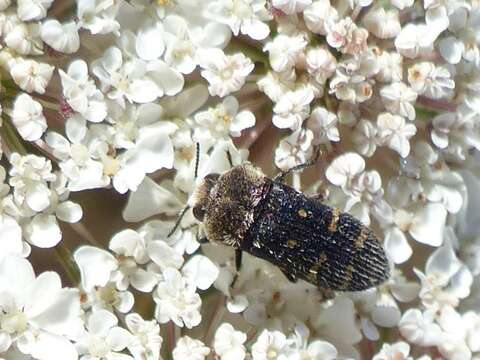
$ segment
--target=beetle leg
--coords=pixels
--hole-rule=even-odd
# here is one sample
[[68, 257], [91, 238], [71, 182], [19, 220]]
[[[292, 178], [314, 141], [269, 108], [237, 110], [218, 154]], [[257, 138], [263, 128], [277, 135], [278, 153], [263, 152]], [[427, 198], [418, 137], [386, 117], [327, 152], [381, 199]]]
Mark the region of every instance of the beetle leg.
[[288, 271], [284, 269], [280, 269], [282, 272], [290, 282], [295, 283], [296, 283], [298, 279], [297, 278], [295, 274], [290, 272], [286, 272]]
[[302, 164], [300, 164], [289, 169], [285, 171], [283, 171], [276, 175], [273, 180], [278, 182], [282, 182], [283, 183], [285, 178], [289, 173], [301, 171], [308, 167], [315, 165], [320, 155], [320, 150], [318, 149], [313, 159]]
[[205, 244], [209, 242], [209, 240], [205, 237], [201, 237], [203, 238], [197, 238], [197, 242], [199, 242], [201, 244]]
[[235, 266], [236, 272], [233, 279], [232, 283], [230, 285], [231, 288], [233, 288], [238, 278], [238, 274], [241, 269], [242, 255], [242, 250], [238, 249], [235, 249]]

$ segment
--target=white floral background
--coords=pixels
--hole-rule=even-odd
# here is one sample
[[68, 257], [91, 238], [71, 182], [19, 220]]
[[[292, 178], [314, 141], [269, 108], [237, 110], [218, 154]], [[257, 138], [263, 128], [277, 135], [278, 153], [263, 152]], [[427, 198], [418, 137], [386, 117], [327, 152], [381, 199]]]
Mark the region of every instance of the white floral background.
[[[323, 359], [480, 359], [480, 1], [467, 0], [0, 0], [0, 102], [1, 106], [0, 219], [0, 359], [80, 360]], [[290, 185], [356, 216], [377, 233], [391, 262], [391, 277], [384, 285], [360, 293], [336, 293], [332, 298], [305, 282], [293, 284], [268, 263], [246, 256], [234, 289], [230, 285], [235, 274], [232, 248], [197, 243], [198, 223], [189, 211], [172, 237], [166, 237], [203, 175], [228, 170], [227, 149], [236, 165], [248, 159], [271, 176], [321, 155], [315, 166], [288, 179]], [[195, 179], [196, 142], [200, 144], [199, 177]]]

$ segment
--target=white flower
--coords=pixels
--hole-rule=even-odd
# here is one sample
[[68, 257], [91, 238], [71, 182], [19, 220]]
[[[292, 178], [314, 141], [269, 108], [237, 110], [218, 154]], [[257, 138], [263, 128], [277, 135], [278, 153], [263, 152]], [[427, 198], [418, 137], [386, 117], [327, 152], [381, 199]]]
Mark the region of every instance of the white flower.
[[409, 7], [413, 5], [414, 1], [415, 0], [390, 0], [390, 3], [394, 6], [398, 8], [400, 10], [402, 10]]
[[392, 52], [382, 51], [377, 60], [379, 64], [379, 70], [375, 77], [377, 80], [388, 83], [393, 82], [400, 82], [403, 78], [403, 65], [402, 67], [403, 57], [396, 52]]
[[422, 346], [429, 346], [438, 345], [442, 339], [442, 332], [439, 325], [433, 322], [433, 314], [426, 312], [423, 313], [419, 310], [415, 308], [411, 308], [404, 313], [400, 321], [399, 326], [400, 332], [405, 339], [411, 343], [418, 344]]
[[409, 344], [405, 342], [401, 341], [393, 344], [383, 344], [383, 345], [379, 353], [374, 356], [372, 360], [412, 360], [413, 358], [409, 356], [410, 348]]
[[67, 73], [60, 69], [59, 72], [62, 83], [62, 90], [66, 100], [73, 110], [78, 112], [88, 120], [94, 122], [101, 122], [107, 116], [107, 110], [103, 95], [96, 87], [94, 82], [88, 77], [88, 68], [86, 62], [82, 60], [75, 60], [69, 65]]
[[396, 82], [384, 87], [379, 91], [386, 109], [391, 112], [407, 118], [410, 120], [415, 120], [415, 109], [413, 105], [417, 98], [417, 93], [415, 92], [404, 83], [402, 82]]
[[401, 30], [401, 24], [400, 24], [398, 11], [394, 9], [386, 11], [382, 6], [377, 8], [373, 8], [367, 13], [363, 19], [363, 22], [367, 30], [377, 37], [381, 39], [386, 39], [395, 37]]
[[183, 336], [177, 341], [176, 346], [172, 353], [173, 360], [204, 360], [206, 356], [210, 353], [210, 349], [204, 345], [204, 343], [199, 340], [193, 339], [187, 336]]
[[304, 163], [312, 156], [313, 150], [311, 145], [314, 137], [313, 132], [308, 129], [299, 129], [281, 141], [275, 152], [275, 163], [277, 167], [285, 171], [293, 167]]
[[205, 144], [211, 144], [221, 138], [228, 136], [229, 134], [233, 137], [239, 137], [244, 129], [249, 128], [255, 125], [255, 117], [252, 112], [247, 110], [239, 111], [239, 104], [237, 99], [232, 96], [228, 96], [223, 101], [215, 107], [195, 114], [194, 121], [195, 121], [194, 130], [194, 140]]
[[29, 92], [36, 92], [41, 94], [45, 93], [48, 84], [53, 74], [54, 67], [45, 63], [40, 63], [33, 60], [18, 60], [13, 66], [10, 71], [11, 76], [17, 85], [23, 90]]
[[191, 328], [199, 324], [201, 320], [201, 316], [199, 312], [201, 301], [200, 297], [195, 291], [195, 287], [188, 284], [179, 272], [173, 268], [166, 268], [163, 272], [163, 278], [158, 285], [153, 297], [157, 305], [155, 311], [155, 315], [158, 321], [162, 324], [171, 320], [177, 325], [181, 327], [185, 326]]
[[120, 3], [108, 0], [79, 0], [77, 4], [77, 17], [80, 22], [80, 26], [89, 30], [94, 34], [104, 34], [114, 32], [118, 32], [120, 25], [115, 19], [120, 7]]
[[438, 35], [438, 34], [424, 24], [417, 24], [409, 23], [402, 28], [402, 29], [395, 39], [395, 46], [399, 53], [404, 56], [410, 58], [417, 58], [419, 55], [432, 49], [434, 42]]
[[219, 275], [219, 270], [217, 266], [207, 257], [202, 255], [196, 255], [191, 258], [188, 261], [182, 268], [182, 273], [188, 283], [194, 285], [198, 288], [202, 290], [207, 290], [217, 279]]
[[367, 48], [368, 31], [362, 28], [358, 28], [351, 18], [347, 17], [327, 27], [328, 34], [327, 35], [327, 41], [330, 46], [340, 50], [340, 52], [348, 54], [359, 54]]
[[110, 241], [109, 248], [117, 254], [118, 262], [118, 267], [111, 276], [111, 280], [116, 282], [117, 289], [122, 290], [126, 290], [130, 284], [139, 291], [148, 292], [152, 291], [157, 282], [157, 276], [152, 272], [142, 269], [137, 265], [142, 265], [147, 263], [149, 259], [147, 253], [145, 239], [138, 233], [132, 230], [128, 229], [116, 234]]
[[383, 113], [378, 116], [377, 121], [378, 134], [381, 144], [385, 145], [398, 152], [401, 157], [407, 157], [410, 151], [410, 146], [409, 139], [415, 135], [416, 131], [415, 125], [406, 123], [404, 118], [400, 116], [389, 114], [391, 113]]
[[56, 180], [56, 175], [52, 173], [52, 165], [50, 161], [44, 158], [33, 155], [22, 156], [17, 153], [13, 153], [10, 158], [10, 162], [12, 166], [10, 170], [10, 184], [14, 189], [14, 197], [18, 203], [27, 205], [31, 210], [39, 212], [44, 210], [51, 204], [51, 191], [48, 187], [47, 182], [52, 182]]
[[322, 47], [316, 48], [308, 48], [306, 55], [306, 59], [307, 69], [309, 73], [318, 83], [323, 84], [335, 73], [336, 67], [336, 60], [334, 56], [327, 49]]
[[307, 42], [302, 35], [291, 36], [280, 34], [264, 46], [264, 51], [269, 51], [269, 58], [272, 69], [277, 72], [281, 72], [289, 70], [293, 67], [300, 56], [303, 52], [307, 45]]
[[307, 123], [307, 127], [313, 131], [314, 135], [314, 139], [313, 144], [317, 145], [331, 141], [336, 142], [340, 140], [340, 137], [338, 129], [336, 126], [338, 119], [336, 115], [330, 112], [323, 107], [316, 107], [312, 112], [310, 117]]
[[311, 5], [310, 5], [304, 10], [303, 15], [305, 23], [308, 29], [315, 33], [323, 35], [327, 35], [327, 27], [330, 22], [336, 22], [338, 19], [338, 14], [336, 8], [332, 6], [329, 1], [318, 0], [314, 0]]
[[240, 32], [256, 40], [261, 40], [266, 38], [270, 32], [268, 25], [264, 21], [270, 21], [271, 17], [266, 8], [266, 0], [217, 0], [209, 3], [206, 11], [214, 20], [227, 25], [231, 28], [233, 34], [237, 36]]
[[138, 59], [134, 59], [124, 64], [121, 51], [116, 47], [111, 47], [104, 53], [103, 57], [92, 64], [92, 71], [100, 80], [102, 84], [101, 90], [107, 93], [110, 98], [118, 100], [123, 106], [123, 96], [132, 102], [146, 103], [155, 100], [159, 95], [156, 84], [147, 75], [147, 63]]
[[53, 2], [53, 0], [17, 0], [17, 13], [19, 17], [22, 21], [39, 20], [45, 17], [48, 9], [49, 9]]
[[21, 94], [15, 99], [12, 115], [12, 121], [16, 127], [23, 139], [30, 141], [34, 141], [39, 139], [47, 128], [46, 118], [43, 114], [43, 109], [41, 104], [33, 99], [29, 94]]
[[294, 69], [290, 69], [292, 70], [280, 73], [272, 71], [268, 71], [266, 75], [256, 82], [259, 89], [265, 93], [273, 102], [278, 103], [284, 94], [293, 89], [294, 89], [295, 85], [296, 75]]
[[[8, 48], [22, 55], [38, 55], [43, 54], [43, 45], [40, 36], [40, 25], [37, 23], [28, 23], [30, 24], [15, 21], [11, 24], [12, 28], [5, 27], [3, 30], [5, 34], [4, 41]], [[16, 58], [15, 62], [22, 62], [22, 58]]]
[[0, 349], [7, 350], [13, 342], [23, 354], [28, 355], [40, 360], [76, 360], [78, 356], [74, 346], [67, 338], [80, 326], [80, 306], [78, 290], [62, 288], [59, 275], [54, 272], [45, 272], [36, 277], [31, 265], [27, 260], [13, 256], [9, 256], [0, 263], [0, 307], [2, 314], [0, 318]]
[[287, 359], [287, 352], [288, 348], [286, 336], [282, 333], [278, 331], [272, 331], [264, 330], [259, 336], [256, 341], [252, 346], [252, 358], [255, 360], [265, 360], [273, 358], [278, 359]]
[[455, 87], [455, 83], [453, 79], [451, 79], [451, 74], [447, 68], [442, 66], [437, 66], [430, 62], [421, 62], [411, 66], [408, 70], [408, 80], [414, 91], [415, 91], [419, 94], [422, 94], [430, 98], [436, 99], [444, 97], [449, 95]]
[[480, 351], [480, 318], [479, 314], [473, 311], [469, 311], [464, 313], [462, 317], [462, 321], [466, 329], [466, 342], [472, 352], [476, 352]]
[[272, 2], [272, 6], [276, 8], [281, 10], [284, 14], [290, 15], [301, 12], [312, 3], [312, 0], [273, 0]]
[[465, 7], [459, 7], [450, 15], [449, 24], [450, 22], [449, 30], [457, 36], [449, 36], [441, 40], [439, 44], [439, 49], [442, 56], [445, 60], [451, 64], [458, 64], [462, 58], [478, 67], [480, 66], [480, 51], [479, 47], [480, 41], [477, 39], [476, 34], [479, 30], [479, 26], [478, 19], [480, 15], [480, 9], [477, 7], [470, 10]]
[[453, 306], [458, 306], [459, 300], [468, 296], [473, 279], [472, 275], [466, 266], [459, 261], [450, 244], [445, 244], [429, 256], [428, 260], [425, 266], [425, 274], [414, 268], [416, 275], [420, 278], [422, 287], [419, 296], [425, 306], [434, 310], [439, 308]]
[[42, 23], [41, 34], [42, 40], [56, 51], [68, 54], [76, 53], [80, 46], [80, 40], [76, 23], [72, 21], [64, 24], [62, 24], [57, 20], [48, 20]]
[[131, 332], [132, 336], [128, 345], [127, 344], [128, 349], [132, 354], [136, 360], [160, 360], [160, 350], [162, 343], [162, 339], [160, 335], [160, 328], [155, 320], [147, 321], [142, 318], [138, 313], [130, 313], [125, 317], [125, 322], [129, 331]]
[[[197, 49], [197, 44], [194, 43], [194, 37], [190, 30], [189, 25], [184, 18], [175, 15], [171, 15], [166, 17], [163, 24], [165, 32], [164, 34], [166, 45], [165, 56], [165, 60], [167, 64], [183, 74], [188, 74], [194, 71], [197, 64], [195, 56]], [[145, 48], [150, 49], [151, 47], [151, 37], [145, 43]], [[157, 54], [160, 54], [160, 49], [158, 49]]]
[[215, 334], [213, 347], [217, 355], [223, 360], [244, 360], [246, 352], [245, 348], [243, 344], [247, 339], [247, 335], [240, 331], [235, 330], [232, 325], [226, 323], [222, 323], [218, 328]]
[[314, 97], [313, 93], [310, 88], [302, 87], [297, 90], [288, 92], [282, 96], [273, 109], [275, 114], [272, 119], [273, 124], [280, 129], [289, 128], [293, 130], [296, 130], [300, 128], [304, 119], [308, 117], [310, 110], [310, 104]]
[[354, 130], [353, 136], [353, 140], [359, 153], [367, 157], [371, 157], [375, 153], [377, 146], [378, 141], [377, 134], [377, 129], [375, 125], [370, 121], [365, 119], [361, 119], [356, 126]]
[[239, 90], [244, 84], [246, 78], [254, 68], [253, 62], [247, 57], [241, 53], [237, 53], [232, 55], [226, 55], [221, 49], [213, 48], [208, 49], [200, 49], [197, 53], [197, 59], [198, 63], [202, 69], [201, 74], [209, 83], [209, 91], [212, 96], [216, 95], [223, 97], [231, 93]]
[[365, 163], [362, 157], [355, 153], [346, 153], [339, 156], [334, 160], [332, 162], [327, 169], [325, 175], [328, 180], [333, 184], [341, 187], [347, 189], [351, 184], [353, 179], [359, 175], [364, 171], [365, 167]]
[[76, 344], [77, 349], [80, 356], [80, 360], [98, 359], [98, 360], [121, 359], [133, 359], [132, 357], [121, 353], [132, 341], [132, 335], [126, 330], [118, 326], [118, 320], [111, 312], [104, 310], [99, 310], [92, 313], [89, 317], [86, 323], [86, 329]]

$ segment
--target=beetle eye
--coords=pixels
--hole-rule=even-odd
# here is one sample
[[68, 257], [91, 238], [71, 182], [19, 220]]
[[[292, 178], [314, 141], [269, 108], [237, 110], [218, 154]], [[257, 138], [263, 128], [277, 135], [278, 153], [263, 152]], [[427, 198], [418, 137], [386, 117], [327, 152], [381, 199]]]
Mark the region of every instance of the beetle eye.
[[200, 205], [195, 205], [197, 206], [194, 206], [192, 211], [194, 216], [198, 221], [203, 222], [204, 216], [205, 216], [205, 212], [204, 208]]

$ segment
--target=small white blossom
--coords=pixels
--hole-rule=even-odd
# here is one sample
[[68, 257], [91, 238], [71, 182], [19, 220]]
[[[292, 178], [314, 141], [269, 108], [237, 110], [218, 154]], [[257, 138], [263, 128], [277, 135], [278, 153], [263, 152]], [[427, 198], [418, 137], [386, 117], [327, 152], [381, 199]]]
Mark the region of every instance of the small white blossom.
[[314, 136], [312, 131], [308, 129], [299, 129], [281, 141], [275, 152], [275, 164], [281, 169], [285, 171], [286, 170], [306, 162], [312, 155], [312, 143]]
[[[2, 30], [5, 33], [4, 42], [10, 49], [22, 55], [38, 55], [43, 54], [43, 45], [40, 36], [40, 25], [37, 23], [26, 23], [15, 21], [8, 25], [12, 25], [11, 29], [7, 27]], [[22, 62], [22, 60], [18, 58], [14, 60]]]
[[186, 283], [185, 279], [182, 276], [175, 268], [166, 268], [163, 272], [163, 279], [158, 285], [153, 297], [157, 305], [155, 311], [155, 315], [158, 321], [162, 324], [171, 320], [177, 325], [181, 327], [185, 326], [191, 328], [199, 324], [201, 320], [201, 316], [199, 312], [201, 304], [201, 300], [199, 296], [195, 291], [195, 287]]
[[416, 24], [410, 23], [405, 25], [395, 39], [395, 46], [399, 53], [404, 56], [410, 58], [416, 58], [421, 54], [426, 52], [432, 50], [434, 41], [438, 35], [437, 33], [424, 24]]
[[312, 3], [312, 0], [273, 0], [272, 2], [272, 6], [276, 8], [281, 10], [285, 14], [289, 15], [301, 12]]
[[412, 360], [413, 358], [409, 356], [410, 351], [410, 347], [408, 343], [402, 341], [394, 344], [383, 344], [383, 345], [379, 353], [374, 356], [372, 360]]
[[39, 20], [45, 17], [48, 9], [49, 9], [53, 2], [53, 0], [17, 0], [17, 13], [19, 17], [22, 21]]
[[39, 139], [47, 128], [46, 118], [43, 114], [43, 109], [41, 104], [33, 99], [29, 94], [21, 94], [15, 99], [12, 115], [12, 121], [23, 138], [28, 141], [34, 141]]
[[384, 87], [379, 91], [386, 109], [391, 112], [407, 118], [410, 120], [415, 120], [415, 109], [413, 105], [417, 98], [417, 93], [415, 92], [404, 83], [402, 82], [396, 82]]
[[245, 358], [246, 352], [245, 348], [243, 344], [247, 338], [246, 334], [240, 331], [235, 330], [232, 325], [226, 323], [222, 323], [218, 328], [215, 334], [213, 347], [217, 355], [223, 360], [242, 360]]
[[365, 16], [363, 22], [367, 30], [377, 37], [381, 39], [386, 39], [395, 37], [401, 30], [401, 25], [400, 23], [398, 11], [393, 9], [386, 11], [381, 7], [370, 9]]
[[446, 67], [436, 65], [430, 62], [420, 62], [422, 63], [417, 63], [408, 69], [408, 80], [414, 91], [421, 95], [424, 95], [430, 98], [435, 99], [441, 98], [449, 95], [455, 87], [455, 83], [453, 79], [451, 79], [451, 74]]
[[118, 32], [120, 25], [115, 19], [120, 7], [120, 3], [109, 1], [111, 0], [79, 0], [77, 6], [77, 17], [80, 22], [80, 26], [89, 30], [94, 34], [104, 34], [114, 32], [112, 33]]
[[[0, 320], [0, 350], [5, 351], [14, 343], [23, 355], [31, 355], [34, 359], [45, 360], [76, 360], [78, 356], [74, 346], [67, 338], [80, 326], [80, 308], [79, 295], [77, 290], [62, 287], [59, 275], [54, 272], [45, 272], [36, 277], [31, 264], [27, 260], [14, 256], [9, 256], [0, 263], [0, 306], [2, 313]], [[50, 350], [54, 348], [54, 353]]]
[[118, 320], [111, 312], [104, 310], [99, 310], [90, 315], [86, 323], [86, 328], [80, 339], [77, 342], [76, 346], [81, 360], [97, 359], [102, 360], [117, 359], [134, 360], [131, 356], [121, 353], [132, 342], [132, 335], [126, 330], [118, 326]]
[[155, 320], [147, 321], [142, 318], [139, 314], [131, 313], [126, 316], [125, 321], [126, 325], [132, 336], [128, 345], [127, 344], [128, 349], [136, 360], [160, 360], [160, 350], [162, 343], [162, 339], [160, 336], [160, 328]]
[[287, 340], [285, 335], [279, 331], [275, 331], [271, 332], [265, 329], [259, 336], [256, 341], [252, 346], [252, 358], [255, 360], [265, 360], [273, 358], [278, 359], [287, 359], [288, 349]]
[[303, 121], [308, 117], [310, 109], [310, 104], [312, 101], [314, 96], [310, 88], [303, 87], [295, 91], [290, 91], [283, 95], [279, 101], [278, 101], [273, 110], [275, 114], [272, 119], [273, 124], [280, 129], [289, 128], [293, 130], [298, 130], [301, 126]]
[[353, 22], [351, 18], [347, 17], [328, 27], [327, 41], [329, 45], [339, 50], [343, 53], [350, 54], [359, 54], [367, 48], [368, 31], [366, 29], [360, 28]]
[[335, 7], [330, 4], [330, 1], [319, 0], [315, 0], [304, 10], [303, 14], [305, 23], [308, 29], [315, 33], [323, 35], [327, 35], [327, 28], [331, 22], [334, 22], [338, 20], [338, 13]]
[[378, 141], [377, 130], [375, 124], [370, 121], [365, 119], [361, 119], [356, 126], [354, 130], [353, 136], [353, 140], [359, 153], [367, 157], [371, 157], [375, 152], [377, 148]]
[[103, 95], [96, 87], [94, 82], [89, 77], [87, 64], [82, 60], [76, 60], [69, 65], [67, 73], [60, 69], [59, 72], [62, 83], [62, 92], [71, 108], [78, 112], [88, 120], [94, 122], [101, 122], [107, 116], [107, 110]]
[[280, 34], [264, 46], [264, 51], [269, 51], [269, 58], [272, 69], [277, 72], [281, 72], [289, 70], [294, 66], [300, 56], [303, 52], [307, 45], [307, 42], [302, 35], [291, 36]]
[[389, 113], [383, 113], [378, 116], [377, 121], [378, 134], [381, 144], [385, 145], [398, 152], [401, 157], [407, 157], [410, 151], [410, 145], [409, 140], [416, 134], [416, 129], [415, 125], [406, 123], [405, 119], [401, 116], [393, 115]]
[[223, 97], [231, 93], [239, 90], [244, 84], [246, 78], [254, 68], [254, 65], [250, 59], [241, 53], [237, 53], [233, 55], [227, 55], [221, 50], [214, 47], [209, 49], [202, 49], [197, 52], [198, 62], [202, 69], [201, 74], [209, 83], [209, 91], [212, 96], [216, 95]]
[[266, 0], [215, 0], [208, 5], [207, 11], [216, 21], [228, 25], [236, 36], [240, 33], [244, 34], [256, 40], [260, 40], [264, 39], [269, 35], [270, 31], [269, 27], [265, 22], [271, 19], [271, 17], [266, 8]]
[[306, 59], [307, 69], [309, 73], [318, 83], [323, 84], [335, 73], [336, 67], [336, 60], [334, 56], [327, 49], [322, 47], [312, 48], [308, 49], [306, 55]]
[[64, 24], [62, 24], [57, 20], [48, 20], [42, 23], [41, 34], [42, 40], [56, 51], [68, 54], [72, 54], [79, 50], [80, 44], [80, 40], [76, 23], [72, 21]]
[[338, 119], [336, 115], [330, 112], [326, 109], [322, 107], [318, 107], [313, 110], [309, 119], [307, 122], [307, 127], [313, 131], [314, 135], [314, 139], [313, 144], [317, 145], [331, 141], [336, 142], [340, 140], [340, 137], [338, 129], [336, 126]]
[[237, 99], [232, 96], [228, 96], [219, 104], [216, 107], [197, 113], [194, 118], [195, 124], [194, 139], [204, 144], [212, 143], [217, 140], [226, 136], [239, 137], [244, 129], [249, 128], [255, 125], [255, 117], [252, 112], [247, 110], [239, 111], [239, 104]]
[[45, 93], [48, 84], [53, 74], [54, 67], [45, 63], [40, 63], [33, 60], [20, 60], [11, 68], [10, 72], [16, 84], [25, 91], [30, 92], [36, 92], [40, 94]]
[[210, 353], [210, 349], [204, 345], [204, 343], [199, 340], [193, 339], [187, 336], [183, 336], [178, 340], [175, 348], [172, 354], [174, 360], [204, 360], [206, 356]]

